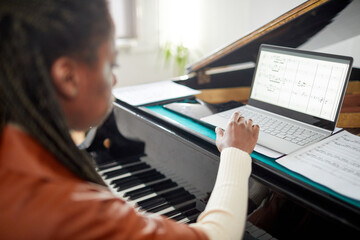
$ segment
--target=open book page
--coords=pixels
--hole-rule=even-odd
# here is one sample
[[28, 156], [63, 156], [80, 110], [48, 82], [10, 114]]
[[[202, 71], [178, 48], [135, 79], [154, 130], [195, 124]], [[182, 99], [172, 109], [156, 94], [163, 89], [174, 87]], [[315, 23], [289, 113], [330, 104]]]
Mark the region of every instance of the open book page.
[[129, 104], [136, 106], [144, 105], [145, 104], [158, 102], [166, 100], [175, 99], [195, 95], [201, 92], [190, 88], [173, 82], [169, 80], [170, 81], [163, 81], [145, 84], [123, 87], [115, 88], [112, 92], [114, 97]]
[[303, 175], [308, 178], [329, 188], [343, 195], [356, 200], [360, 200], [360, 137], [352, 134], [346, 131], [343, 131], [315, 144], [295, 152], [275, 161], [291, 170]]

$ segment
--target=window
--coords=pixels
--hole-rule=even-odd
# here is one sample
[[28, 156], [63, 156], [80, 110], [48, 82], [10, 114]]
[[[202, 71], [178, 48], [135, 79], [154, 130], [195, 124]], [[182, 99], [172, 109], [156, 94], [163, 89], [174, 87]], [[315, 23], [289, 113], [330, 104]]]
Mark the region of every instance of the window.
[[112, 15], [116, 29], [115, 36], [117, 40], [120, 39], [129, 40], [137, 38], [137, 21], [136, 0], [109, 0], [110, 14]]

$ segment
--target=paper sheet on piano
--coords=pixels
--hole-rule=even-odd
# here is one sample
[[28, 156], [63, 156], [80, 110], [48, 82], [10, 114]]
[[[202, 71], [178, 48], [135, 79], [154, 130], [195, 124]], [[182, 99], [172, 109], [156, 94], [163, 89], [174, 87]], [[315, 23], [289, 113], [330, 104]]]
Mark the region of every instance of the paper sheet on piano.
[[160, 102], [165, 100], [176, 99], [189, 96], [195, 95], [201, 93], [200, 91], [192, 89], [188, 87], [169, 81], [163, 81], [145, 84], [116, 88], [112, 92], [115, 98], [135, 106], [138, 106], [150, 103]]
[[301, 174], [308, 178], [325, 186], [343, 195], [360, 201], [360, 137], [352, 134], [346, 131], [342, 131], [342, 132], [335, 134], [330, 137], [310, 146], [286, 156], [277, 160], [278, 163], [290, 169], [291, 170]]

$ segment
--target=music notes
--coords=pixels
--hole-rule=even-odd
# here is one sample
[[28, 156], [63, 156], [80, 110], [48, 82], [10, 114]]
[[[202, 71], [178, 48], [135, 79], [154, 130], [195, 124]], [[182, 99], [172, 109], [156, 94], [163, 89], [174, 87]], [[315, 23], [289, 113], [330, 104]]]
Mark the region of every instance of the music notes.
[[258, 100], [268, 102], [283, 107], [333, 121], [336, 117], [337, 109], [345, 82], [348, 65], [340, 62], [327, 61], [320, 59], [308, 58], [300, 56], [280, 54], [282, 53], [263, 51], [260, 56], [251, 97]]
[[346, 131], [342, 131], [322, 141], [291, 154], [277, 160], [278, 163], [293, 171], [297, 172], [312, 180], [321, 184], [345, 196], [358, 200], [360, 200], [360, 137], [352, 134]]

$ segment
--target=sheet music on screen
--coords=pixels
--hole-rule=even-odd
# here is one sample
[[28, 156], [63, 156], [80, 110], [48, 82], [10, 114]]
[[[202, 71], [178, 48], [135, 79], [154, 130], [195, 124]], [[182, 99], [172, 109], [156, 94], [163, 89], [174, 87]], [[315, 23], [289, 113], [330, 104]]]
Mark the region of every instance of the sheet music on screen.
[[296, 111], [333, 121], [336, 116], [336, 108], [340, 100], [349, 64], [340, 60], [334, 61], [334, 59], [328, 60], [324, 57], [319, 57], [311, 56], [311, 58], [298, 54], [291, 55], [273, 51], [263, 50], [260, 54], [251, 96], [253, 98], [260, 101], [264, 101]]

